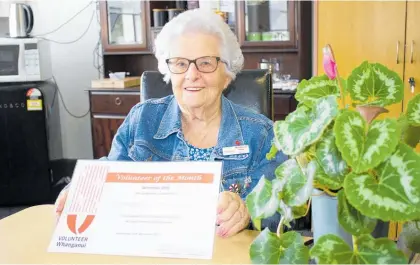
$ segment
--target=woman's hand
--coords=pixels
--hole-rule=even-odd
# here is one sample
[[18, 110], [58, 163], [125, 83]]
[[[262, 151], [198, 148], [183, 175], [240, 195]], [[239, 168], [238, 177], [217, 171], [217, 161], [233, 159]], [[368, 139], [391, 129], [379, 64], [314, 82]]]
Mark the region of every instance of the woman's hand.
[[218, 225], [217, 230], [217, 235], [224, 237], [228, 237], [236, 234], [248, 226], [250, 221], [250, 216], [246, 207], [245, 203], [238, 194], [229, 191], [225, 191], [220, 194], [218, 206], [218, 213], [216, 223]]
[[57, 221], [58, 221], [64, 208], [65, 203], [67, 198], [68, 193], [68, 189], [63, 189], [65, 190], [62, 190], [56, 200], [55, 205], [55, 210]]

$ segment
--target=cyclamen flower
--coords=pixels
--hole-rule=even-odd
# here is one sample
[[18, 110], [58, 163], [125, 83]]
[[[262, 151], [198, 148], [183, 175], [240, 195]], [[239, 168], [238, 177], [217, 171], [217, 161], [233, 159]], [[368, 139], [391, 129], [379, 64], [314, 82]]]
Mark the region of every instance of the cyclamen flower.
[[332, 53], [331, 49], [329, 45], [327, 45], [327, 46], [323, 48], [323, 63], [324, 71], [328, 77], [329, 79], [334, 80], [337, 76], [337, 66]]

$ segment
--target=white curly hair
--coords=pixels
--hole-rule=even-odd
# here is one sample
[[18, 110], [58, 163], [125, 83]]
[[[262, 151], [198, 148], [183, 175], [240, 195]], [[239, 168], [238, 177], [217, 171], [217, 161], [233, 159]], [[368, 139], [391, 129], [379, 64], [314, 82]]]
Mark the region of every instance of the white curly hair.
[[164, 81], [169, 84], [170, 76], [170, 72], [165, 60], [169, 58], [169, 53], [171, 45], [180, 35], [188, 33], [201, 32], [216, 35], [220, 40], [220, 46], [221, 58], [227, 62], [227, 73], [234, 81], [237, 74], [242, 70], [244, 62], [244, 57], [236, 36], [234, 34], [226, 22], [225, 23], [221, 17], [213, 11], [208, 9], [197, 8], [197, 9], [188, 10], [178, 15], [166, 24], [156, 38], [154, 44], [154, 48], [155, 56], [158, 61], [158, 69], [164, 76]]

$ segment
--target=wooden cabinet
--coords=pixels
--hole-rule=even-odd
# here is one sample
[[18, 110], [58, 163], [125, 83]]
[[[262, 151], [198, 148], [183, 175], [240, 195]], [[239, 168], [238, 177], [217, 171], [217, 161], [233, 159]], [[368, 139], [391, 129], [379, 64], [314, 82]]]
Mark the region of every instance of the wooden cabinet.
[[92, 119], [93, 144], [94, 156], [95, 159], [100, 158], [109, 154], [110, 148], [114, 137], [118, 129], [124, 120], [125, 116], [112, 116], [99, 114], [95, 114]]
[[[308, 1], [249, 0], [233, 1], [229, 0], [213, 1], [204, 0], [190, 1], [178, 1], [100, 1], [101, 33], [105, 78], [111, 72], [129, 72], [131, 76], [141, 76], [145, 70], [157, 70], [157, 63], [153, 53], [153, 41], [163, 26], [155, 23], [155, 13], [175, 8], [187, 9], [194, 8], [191, 3], [196, 2], [202, 8], [214, 8], [224, 12], [227, 22], [238, 37], [245, 58], [244, 69], [257, 69], [262, 59], [270, 60], [274, 59], [279, 62], [282, 74], [288, 74], [297, 79], [310, 78], [312, 71], [312, 2]], [[90, 90], [90, 94], [94, 155], [97, 158], [107, 154], [116, 131], [131, 107], [139, 101], [139, 91]], [[283, 93], [275, 90], [273, 98], [274, 120], [282, 120], [292, 111], [296, 108], [297, 103], [294, 97], [294, 93]]]
[[[404, 81], [405, 96], [403, 102], [396, 104], [389, 108], [391, 112], [383, 116], [397, 117], [406, 110], [408, 101], [420, 92], [420, 32], [417, 27], [420, 23], [420, 2], [410, 1], [397, 1], [393, 2], [383, 1], [362, 2], [345, 1], [335, 2], [317, 1], [315, 5], [315, 19], [316, 23], [315, 38], [317, 57], [317, 74], [323, 73], [322, 63], [322, 46], [328, 43], [333, 47], [339, 70], [343, 76], [348, 76], [351, 70], [365, 60], [374, 61], [384, 64], [398, 73]], [[401, 231], [402, 225], [391, 222], [388, 237], [396, 239]], [[414, 80], [415, 84], [413, 91], [409, 82], [410, 77]], [[420, 145], [417, 145], [417, 151], [420, 152]]]
[[279, 91], [275, 91], [274, 94], [273, 98], [274, 116], [274, 121], [279, 120], [284, 120], [287, 116], [287, 115], [295, 110], [297, 106], [297, 101], [294, 96], [294, 92]]
[[93, 89], [89, 91], [90, 106], [91, 114], [92, 139], [93, 147], [93, 154], [95, 159], [108, 155], [112, 141], [118, 129], [133, 106], [140, 102], [140, 95], [139, 88], [134, 89], [129, 89], [113, 91], [108, 89]]
[[[404, 74], [405, 84], [405, 96], [403, 104], [403, 109], [405, 110], [407, 106], [408, 101], [417, 94], [420, 93], [420, 33], [419, 29], [420, 21], [420, 2], [412, 1], [408, 1], [407, 4], [406, 27], [405, 51], [404, 62], [405, 70]], [[413, 91], [408, 80], [411, 78], [413, 78], [415, 85]], [[416, 150], [420, 151], [420, 147]]]
[[[420, 23], [420, 2], [408, 1], [341, 1], [334, 2], [326, 1], [316, 1], [315, 8], [316, 28], [315, 32], [317, 60], [317, 74], [323, 74], [322, 59], [322, 47], [328, 43], [332, 45], [341, 76], [348, 76], [353, 68], [367, 60], [384, 64], [398, 73], [405, 82], [405, 98], [403, 102], [390, 106], [388, 116], [397, 118], [406, 107], [407, 101], [420, 91], [420, 32], [417, 27]], [[417, 84], [413, 93], [411, 93], [408, 78], [413, 77]]]
[[[242, 47], [249, 52], [256, 49], [268, 48], [272, 51], [280, 51], [286, 49], [297, 50], [298, 44], [299, 27], [302, 22], [300, 18], [300, 8], [301, 3], [293, 1], [280, 1], [276, 0], [258, 1], [252, 0], [226, 1], [222, 7], [218, 1], [206, 1], [196, 1], [199, 8], [209, 8], [219, 12], [226, 17], [226, 21], [237, 35]], [[163, 25], [154, 25], [156, 10], [162, 10], [166, 11], [174, 8], [183, 9], [193, 8], [185, 1], [100, 1], [101, 23], [101, 35], [104, 52], [151, 52], [154, 38]], [[169, 21], [169, 16], [165, 14], [165, 21]]]
[[[194, 7], [191, 3], [196, 2], [201, 7], [217, 9], [225, 12], [227, 22], [233, 31], [238, 37], [244, 56], [244, 69], [256, 69], [262, 61], [275, 61], [279, 62], [281, 74], [289, 74], [292, 79], [307, 79], [311, 77], [312, 73], [312, 1], [307, 1], [245, 0], [237, 1], [225, 0], [217, 1], [197, 0], [181, 1], [174, 1], [108, 1], [100, 1], [104, 73], [107, 78], [109, 72], [128, 72], [133, 76], [141, 76], [145, 70], [157, 70], [157, 62], [153, 52], [153, 41], [162, 28], [160, 24], [155, 26], [155, 14], [157, 10], [177, 8], [185, 9]], [[126, 38], [126, 33], [121, 31], [124, 25], [117, 13], [116, 9], [125, 6], [132, 9], [140, 10], [140, 16], [132, 16], [136, 22], [126, 28], [136, 29], [137, 35], [145, 36], [146, 42], [140, 41], [127, 43], [126, 39], [133, 39], [134, 30], [129, 30]], [[285, 118], [287, 106], [294, 111], [294, 99], [281, 95], [274, 104], [274, 108], [280, 108], [279, 112], [275, 115], [276, 119]], [[256, 19], [258, 27], [254, 25]], [[119, 25], [119, 30], [114, 29]]]

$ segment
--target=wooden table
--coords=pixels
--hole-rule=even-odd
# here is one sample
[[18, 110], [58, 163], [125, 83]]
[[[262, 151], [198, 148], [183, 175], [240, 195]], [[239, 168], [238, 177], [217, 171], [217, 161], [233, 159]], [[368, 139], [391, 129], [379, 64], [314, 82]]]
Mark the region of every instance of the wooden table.
[[111, 264], [130, 264], [134, 263], [139, 264], [181, 264], [193, 263], [196, 264], [250, 264], [249, 253], [249, 247], [259, 232], [255, 231], [246, 230], [230, 238], [225, 238], [215, 237], [214, 255], [212, 260], [173, 259], [161, 258], [151, 258], [85, 254], [49, 253], [47, 249], [55, 227], [55, 217], [52, 205], [42, 205], [28, 208], [15, 214], [0, 220], [0, 263], [5, 264], [17, 263], [46, 264], [81, 263], [86, 264], [93, 263], [98, 264], [102, 263]]

